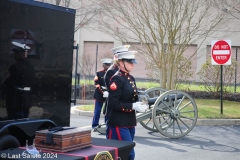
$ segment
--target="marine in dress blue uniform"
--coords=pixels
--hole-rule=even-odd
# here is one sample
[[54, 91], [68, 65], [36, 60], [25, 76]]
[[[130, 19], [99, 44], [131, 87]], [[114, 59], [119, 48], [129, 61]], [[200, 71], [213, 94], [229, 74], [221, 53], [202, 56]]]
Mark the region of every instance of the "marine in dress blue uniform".
[[96, 72], [96, 75], [94, 79], [95, 86], [96, 88], [94, 93], [95, 105], [93, 118], [92, 123], [92, 128], [99, 126], [99, 121], [102, 108], [104, 101], [105, 103], [106, 97], [104, 97], [104, 93], [106, 90], [104, 79], [104, 76], [107, 69], [108, 69], [112, 62], [112, 59], [106, 58], [101, 60], [103, 64], [103, 70]]
[[[106, 87], [108, 90], [109, 92], [109, 85], [111, 84], [109, 84], [112, 77], [115, 73], [119, 70], [117, 62], [118, 58], [117, 60], [117, 54], [119, 53], [128, 51], [128, 50], [130, 46], [131, 45], [124, 45], [122, 46], [116, 47], [111, 49], [112, 53], [113, 51], [114, 56], [113, 61], [114, 59], [114, 63], [109, 67], [104, 76], [104, 80], [105, 80]], [[108, 105], [108, 100], [107, 98], [104, 105], [104, 109], [103, 112], [105, 116], [104, 119], [105, 117], [106, 130], [106, 134], [108, 131], [109, 128], [107, 123], [108, 119], [109, 108], [107, 107]], [[107, 138], [107, 133], [106, 135]]]
[[[110, 83], [109, 89], [108, 106], [109, 109], [107, 126], [108, 124], [107, 134], [107, 138], [110, 139], [122, 140], [129, 141], [133, 141], [135, 133], [135, 127], [137, 123], [135, 110], [142, 112], [146, 110], [148, 106], [141, 103], [142, 102], [138, 102], [137, 86], [136, 88], [135, 78], [129, 73], [133, 68], [135, 62], [135, 57], [136, 51], [128, 51], [124, 52], [118, 54], [119, 67], [119, 71], [115, 73], [115, 75], [111, 78]], [[130, 154], [128, 160], [133, 160], [135, 156], [134, 148]]]
[[31, 86], [33, 82], [35, 73], [34, 68], [34, 67], [27, 59], [27, 51], [31, 48], [26, 45], [27, 44], [22, 44], [18, 42], [12, 42], [13, 46], [14, 46], [12, 50], [15, 58], [16, 62], [10, 66], [8, 75], [4, 81], [3, 86], [4, 86], [3, 91], [6, 96], [6, 106], [8, 115], [8, 119], [14, 119], [27, 118], [29, 114], [29, 108], [31, 107], [31, 103], [30, 96]]
[[[117, 63], [116, 64], [117, 58], [117, 54], [119, 53], [128, 51], [128, 50], [130, 46], [131, 45], [124, 45], [122, 46], [116, 47], [111, 49], [112, 53], [113, 51], [114, 57], [114, 59], [113, 57], [115, 63], [114, 63], [109, 67], [104, 76], [104, 79], [107, 90], [109, 91], [109, 85], [111, 84], [109, 84], [112, 77], [119, 69]], [[104, 109], [103, 112], [105, 116], [105, 123], [107, 123], [108, 115], [107, 106], [108, 102], [107, 99], [104, 105]]]

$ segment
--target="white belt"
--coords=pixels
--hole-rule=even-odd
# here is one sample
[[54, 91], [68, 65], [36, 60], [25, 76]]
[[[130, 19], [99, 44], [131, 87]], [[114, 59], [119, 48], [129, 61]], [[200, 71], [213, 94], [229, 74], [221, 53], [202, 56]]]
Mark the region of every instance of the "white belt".
[[29, 91], [32, 89], [29, 87], [19, 88], [21, 87], [16, 87], [18, 90]]

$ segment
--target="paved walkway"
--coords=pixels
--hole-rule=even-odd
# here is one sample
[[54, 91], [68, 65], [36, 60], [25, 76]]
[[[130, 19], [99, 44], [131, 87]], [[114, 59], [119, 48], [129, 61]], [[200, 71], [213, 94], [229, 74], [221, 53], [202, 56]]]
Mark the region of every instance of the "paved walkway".
[[[236, 125], [240, 125], [240, 119], [199, 119], [198, 118], [196, 126], [197, 125], [204, 126], [223, 126]], [[94, 100], [77, 100], [77, 104], [79, 105], [74, 106], [74, 104], [71, 108], [71, 114], [75, 114], [83, 116], [91, 116], [91, 117], [93, 116], [93, 112], [91, 111], [84, 111], [77, 109], [76, 110], [76, 106], [78, 106], [82, 104], [94, 104]], [[101, 113], [101, 117], [104, 117], [103, 113], [102, 115]]]

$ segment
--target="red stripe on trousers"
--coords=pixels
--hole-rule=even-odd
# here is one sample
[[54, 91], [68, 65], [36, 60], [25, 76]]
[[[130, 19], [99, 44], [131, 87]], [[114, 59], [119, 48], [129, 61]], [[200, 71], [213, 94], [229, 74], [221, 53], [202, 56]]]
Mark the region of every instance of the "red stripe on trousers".
[[109, 133], [109, 139], [112, 139], [112, 130], [110, 128]]
[[119, 127], [116, 127], [116, 131], [118, 139], [121, 140], [122, 140], [120, 133]]

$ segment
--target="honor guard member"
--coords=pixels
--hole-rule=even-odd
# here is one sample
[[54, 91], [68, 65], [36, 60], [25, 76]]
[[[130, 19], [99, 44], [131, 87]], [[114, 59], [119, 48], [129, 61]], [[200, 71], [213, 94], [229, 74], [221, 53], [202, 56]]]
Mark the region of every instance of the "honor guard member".
[[30, 94], [31, 90], [31, 86], [33, 82], [35, 73], [34, 68], [34, 67], [27, 59], [27, 51], [31, 48], [25, 44], [22, 44], [18, 42], [12, 42], [13, 46], [12, 52], [13, 52], [15, 63], [10, 66], [8, 72], [8, 74], [3, 84], [4, 86], [4, 93], [6, 96], [6, 106], [8, 115], [8, 119], [14, 119], [27, 118], [29, 114], [29, 108], [31, 107]]
[[[117, 62], [118, 58], [117, 60], [117, 54], [119, 53], [128, 51], [128, 50], [130, 46], [131, 45], [125, 45], [117, 47], [111, 49], [111, 51], [112, 51], [114, 55], [113, 60], [113, 64], [109, 67], [104, 76], [104, 77], [105, 84], [108, 92], [109, 89], [109, 83], [112, 76], [119, 70]], [[107, 99], [106, 102], [105, 101], [103, 112], [105, 116], [105, 123], [107, 123], [108, 116], [107, 113], [108, 113], [107, 108]]]
[[95, 86], [96, 88], [94, 93], [95, 105], [93, 118], [92, 122], [92, 126], [93, 130], [94, 128], [99, 126], [99, 121], [102, 108], [104, 102], [105, 102], [107, 95], [108, 97], [108, 92], [106, 90], [104, 79], [104, 75], [107, 70], [111, 64], [112, 63], [112, 59], [106, 58], [104, 59], [101, 60], [101, 61], [103, 64], [103, 70], [96, 72], [96, 75], [94, 79]]
[[[135, 133], [135, 127], [137, 123], [136, 118], [136, 111], [141, 112], [145, 112], [148, 106], [142, 103], [143, 102], [138, 102], [138, 98], [137, 89], [134, 77], [129, 73], [134, 69], [134, 65], [136, 62], [135, 57], [136, 51], [129, 51], [125, 52], [117, 53], [118, 57], [118, 65], [119, 69], [111, 79], [110, 81], [108, 101], [108, 109], [109, 107], [108, 119], [107, 126], [108, 124], [107, 137], [109, 139], [121, 140], [128, 141], [133, 141]], [[130, 153], [128, 160], [133, 160], [135, 156], [134, 148]]]

